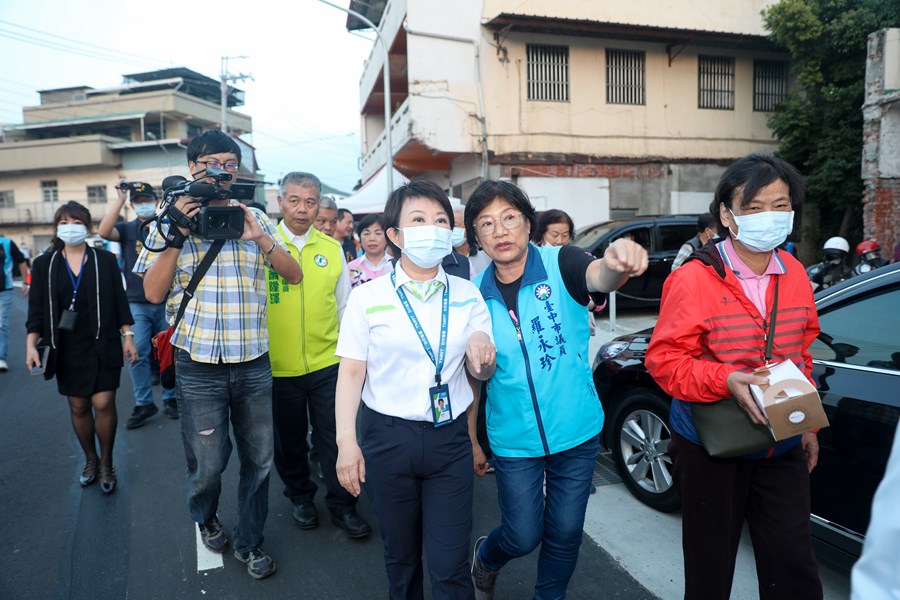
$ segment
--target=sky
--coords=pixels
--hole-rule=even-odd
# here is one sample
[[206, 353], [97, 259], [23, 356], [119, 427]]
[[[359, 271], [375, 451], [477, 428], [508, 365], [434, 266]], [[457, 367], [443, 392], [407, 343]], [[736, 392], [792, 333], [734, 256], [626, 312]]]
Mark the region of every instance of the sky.
[[[346, 13], [315, 0], [276, 3], [264, 0], [259, 3], [225, 0], [209, 3], [119, 0], [92, 0], [88, 2], [45, 0], [36, 3], [11, 0], [0, 1], [0, 123], [22, 123], [22, 107], [39, 105], [38, 90], [84, 85], [99, 88], [121, 85], [125, 74], [182, 66], [218, 80], [223, 56], [247, 56], [229, 62], [229, 72], [253, 74], [253, 79], [235, 84], [245, 91], [245, 104], [236, 110], [253, 117], [253, 134], [244, 138], [256, 147], [258, 161], [267, 181], [273, 182], [286, 172], [300, 170], [316, 173], [325, 184], [349, 193], [358, 180], [360, 107], [358, 86], [363, 66], [373, 47], [374, 34], [352, 34], [346, 31]], [[349, 0], [336, 0], [337, 5], [349, 8]]]

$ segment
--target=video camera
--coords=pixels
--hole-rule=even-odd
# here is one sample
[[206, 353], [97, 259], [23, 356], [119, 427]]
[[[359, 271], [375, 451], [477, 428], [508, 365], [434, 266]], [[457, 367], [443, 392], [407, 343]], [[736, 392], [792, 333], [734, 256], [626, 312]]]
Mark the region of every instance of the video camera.
[[[164, 217], [168, 217], [169, 227], [168, 231], [158, 228], [166, 240], [166, 247], [179, 244], [181, 235], [177, 227], [188, 228], [206, 240], [229, 239], [238, 239], [242, 236], [244, 228], [244, 212], [240, 206], [209, 206], [209, 202], [216, 200], [253, 200], [255, 185], [235, 183], [229, 188], [222, 187], [219, 183], [231, 181], [233, 174], [220, 169], [208, 168], [193, 175], [204, 178], [191, 181], [181, 176], [170, 176], [163, 180], [162, 185], [164, 196], [161, 209], [154, 219], [144, 222], [141, 226], [147, 226], [151, 220], [161, 221]], [[191, 219], [175, 207], [175, 201], [182, 196], [189, 196], [199, 201], [202, 205], [198, 214]], [[215, 183], [204, 181], [212, 178]]]
[[126, 192], [130, 191], [133, 196], [139, 193], [149, 191], [152, 193], [152, 188], [148, 184], [141, 182], [120, 181], [116, 187], [121, 190]]

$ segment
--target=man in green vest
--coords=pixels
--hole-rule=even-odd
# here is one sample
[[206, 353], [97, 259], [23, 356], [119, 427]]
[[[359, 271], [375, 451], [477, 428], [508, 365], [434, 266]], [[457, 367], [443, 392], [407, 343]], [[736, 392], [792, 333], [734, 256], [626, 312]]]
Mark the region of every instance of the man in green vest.
[[285, 486], [284, 493], [293, 503], [292, 518], [300, 529], [314, 529], [320, 523], [313, 499], [318, 487], [310, 476], [307, 432], [311, 421], [313, 444], [319, 454], [327, 492], [325, 500], [332, 522], [353, 539], [370, 535], [371, 527], [356, 511], [356, 499], [339, 484], [335, 469], [337, 455], [334, 402], [339, 360], [335, 355], [339, 323], [351, 288], [348, 271], [340, 243], [312, 227], [316, 220], [321, 196], [321, 183], [315, 175], [291, 171], [280, 182], [278, 202], [283, 218], [276, 228], [291, 255], [304, 269], [304, 279], [294, 286], [270, 269], [268, 276], [268, 312], [269, 348], [273, 379], [274, 463]]

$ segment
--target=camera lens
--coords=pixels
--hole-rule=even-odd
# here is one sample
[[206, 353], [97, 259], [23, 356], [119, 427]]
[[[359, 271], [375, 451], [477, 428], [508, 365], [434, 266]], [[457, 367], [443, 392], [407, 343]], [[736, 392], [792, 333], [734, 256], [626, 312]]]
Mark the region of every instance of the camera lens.
[[224, 215], [218, 214], [207, 215], [207, 225], [208, 229], [213, 230], [220, 230], [226, 228], [227, 224], [227, 220]]

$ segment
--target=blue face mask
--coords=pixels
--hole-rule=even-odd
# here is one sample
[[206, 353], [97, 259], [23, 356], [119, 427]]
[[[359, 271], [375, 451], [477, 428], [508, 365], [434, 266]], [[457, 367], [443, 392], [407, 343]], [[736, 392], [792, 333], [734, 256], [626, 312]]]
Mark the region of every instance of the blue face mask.
[[452, 231], [451, 241], [454, 248], [456, 248], [462, 245], [466, 242], [466, 233], [464, 228], [454, 227]]
[[142, 219], [147, 219], [151, 217], [155, 214], [156, 210], [156, 202], [136, 202], [132, 205], [137, 216]]
[[446, 256], [452, 252], [451, 239], [452, 231], [448, 228], [429, 225], [402, 228], [404, 243], [402, 251], [413, 263], [422, 268], [429, 269], [439, 265]]
[[85, 241], [88, 236], [88, 232], [86, 226], [80, 223], [67, 223], [57, 225], [57, 237], [67, 245], [77, 246], [85, 242]]
[[794, 216], [794, 212], [774, 211], [767, 211], [747, 215], [737, 216], [729, 210], [738, 228], [738, 234], [731, 232], [735, 239], [751, 250], [757, 252], [769, 252], [781, 245], [792, 231]]

